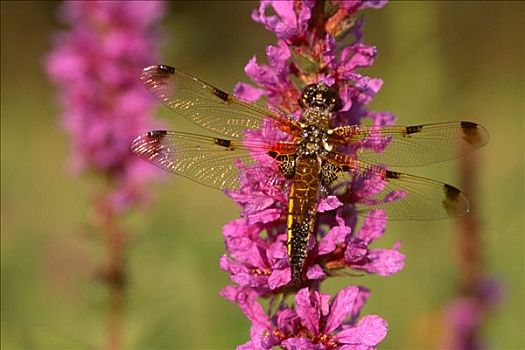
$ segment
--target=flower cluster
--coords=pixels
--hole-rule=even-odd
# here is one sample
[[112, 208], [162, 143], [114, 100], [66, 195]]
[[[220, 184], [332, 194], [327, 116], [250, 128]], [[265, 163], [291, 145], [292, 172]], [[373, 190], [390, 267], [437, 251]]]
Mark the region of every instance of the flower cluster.
[[63, 110], [63, 126], [71, 136], [72, 148], [71, 164], [74, 172], [93, 171], [110, 180], [113, 187], [110, 200], [113, 210], [120, 211], [140, 203], [145, 199], [140, 186], [153, 175], [151, 168], [131, 154], [129, 146], [135, 136], [156, 125], [150, 120], [154, 103], [137, 78], [143, 67], [157, 60], [159, 48], [159, 36], [154, 27], [164, 12], [164, 3], [155, 1], [120, 2], [92, 1], [64, 2], [61, 13], [63, 21], [72, 27], [55, 38], [54, 47], [46, 61], [48, 75], [60, 89], [60, 99]]
[[264, 311], [262, 307], [256, 300], [256, 295], [248, 290], [239, 293], [233, 288], [224, 288], [223, 295], [228, 299], [237, 302], [245, 315], [252, 322], [251, 333], [252, 340], [237, 348], [242, 350], [255, 349], [271, 349], [276, 346], [286, 349], [370, 349], [383, 340], [387, 332], [387, 324], [382, 318], [373, 315], [365, 316], [358, 320], [359, 313], [369, 295], [368, 290], [354, 286], [350, 286], [343, 289], [330, 301], [330, 295], [321, 293], [307, 288], [300, 289], [295, 296], [295, 309], [282, 303], [271, 318]]
[[[319, 292], [321, 281], [343, 269], [352, 269], [385, 276], [395, 274], [404, 267], [404, 255], [398, 251], [399, 243], [388, 249], [373, 249], [368, 246], [383, 235], [387, 220], [383, 211], [374, 211], [358, 229], [353, 202], [369, 198], [384, 188], [383, 180], [365, 173], [346, 183], [352, 200], [342, 200], [334, 195], [324, 196], [317, 208], [317, 232], [310, 238], [308, 255], [304, 264], [305, 279], [300, 287], [292, 283], [288, 258], [285, 216], [289, 192], [286, 179], [281, 175], [273, 161], [262, 157], [253, 165], [241, 164], [241, 185], [239, 191], [227, 193], [242, 207], [242, 217], [225, 225], [223, 231], [227, 253], [221, 258], [220, 265], [236, 285], [225, 287], [221, 293], [227, 299], [237, 303], [252, 323], [251, 341], [238, 348], [243, 349], [270, 349], [276, 345], [286, 349], [370, 349], [386, 336], [386, 322], [378, 316], [366, 316], [357, 321], [357, 316], [369, 293], [365, 288], [353, 286], [343, 288], [330, 303], [330, 296]], [[360, 124], [363, 118], [368, 118], [376, 126], [392, 125], [395, 118], [390, 112], [368, 112], [367, 106], [383, 84], [381, 80], [363, 75], [356, 70], [372, 65], [377, 52], [375, 48], [362, 43], [361, 28], [364, 20], [356, 14], [363, 8], [381, 8], [386, 1], [336, 1], [316, 2], [311, 0], [277, 1], [262, 0], [258, 9], [253, 12], [252, 18], [276, 34], [277, 44], [266, 49], [269, 64], [259, 64], [254, 56], [246, 65], [245, 72], [257, 85], [238, 83], [234, 93], [243, 100], [254, 101], [264, 97], [272, 107], [298, 119], [301, 110], [298, 100], [303, 87], [312, 83], [323, 82], [336, 90], [344, 104], [332, 121], [333, 126]], [[268, 122], [259, 130], [246, 133], [245, 140], [282, 140], [287, 137]], [[274, 298], [281, 294], [296, 293], [294, 303], [281, 302], [276, 311], [264, 312], [257, 298]], [[388, 143], [365, 140], [343, 151], [352, 153], [362, 146], [380, 152]]]

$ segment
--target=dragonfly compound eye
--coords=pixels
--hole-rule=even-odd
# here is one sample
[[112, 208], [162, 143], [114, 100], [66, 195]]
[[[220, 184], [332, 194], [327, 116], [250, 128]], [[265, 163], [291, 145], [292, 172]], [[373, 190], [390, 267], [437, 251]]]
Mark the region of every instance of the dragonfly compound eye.
[[332, 88], [323, 83], [317, 83], [308, 85], [304, 88], [299, 102], [302, 108], [313, 108], [322, 111], [327, 111], [331, 112], [338, 111], [342, 106], [341, 101], [336, 91]]

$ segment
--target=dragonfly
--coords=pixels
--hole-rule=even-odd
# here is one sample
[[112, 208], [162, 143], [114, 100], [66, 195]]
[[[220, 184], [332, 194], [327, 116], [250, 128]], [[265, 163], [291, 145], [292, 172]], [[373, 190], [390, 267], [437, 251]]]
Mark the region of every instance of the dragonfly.
[[[173, 111], [205, 130], [212, 135], [163, 130], [150, 131], [136, 138], [132, 143], [132, 151], [141, 158], [163, 169], [216, 189], [235, 191], [241, 187], [239, 162], [256, 167], [257, 161], [255, 155], [263, 155], [275, 163], [277, 169], [288, 181], [287, 236], [287, 246], [292, 283], [300, 285], [304, 276], [303, 266], [308, 254], [308, 243], [316, 228], [317, 207], [322, 197], [356, 178], [379, 178], [383, 186], [372, 200], [352, 203], [358, 213], [365, 215], [376, 209], [383, 210], [389, 219], [410, 220], [429, 220], [458, 217], [467, 214], [469, 210], [468, 200], [460, 190], [449, 184], [392, 170], [387, 167], [409, 167], [426, 165], [459, 157], [478, 149], [488, 142], [488, 131], [476, 122], [462, 121], [404, 126], [374, 126], [352, 125], [335, 126], [333, 119], [343, 104], [335, 89], [323, 83], [310, 84], [303, 88], [298, 102], [301, 107], [300, 117], [296, 118], [276, 108], [266, 108], [254, 103], [244, 101], [199, 79], [167, 65], [155, 65], [144, 68], [139, 78], [145, 87]], [[261, 140], [247, 138], [246, 134], [251, 130], [258, 130], [268, 123], [285, 137]], [[352, 152], [347, 150], [363, 142], [378, 143], [387, 141], [387, 145], [383, 152], [377, 152], [372, 148], [358, 147]], [[400, 200], [389, 200], [391, 193], [400, 193]]]

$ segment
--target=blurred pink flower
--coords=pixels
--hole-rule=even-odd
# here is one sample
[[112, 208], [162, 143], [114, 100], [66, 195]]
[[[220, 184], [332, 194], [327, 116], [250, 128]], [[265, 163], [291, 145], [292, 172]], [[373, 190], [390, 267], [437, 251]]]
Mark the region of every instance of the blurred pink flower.
[[494, 278], [484, 277], [476, 287], [476, 290], [469, 291], [470, 295], [464, 295], [457, 298], [448, 303], [444, 309], [445, 332], [442, 340], [441, 349], [450, 349], [473, 350], [485, 349], [487, 346], [480, 337], [480, 329], [489, 317], [491, 312], [498, 307], [505, 293], [504, 288], [501, 282]]
[[119, 211], [140, 203], [145, 199], [142, 190], [143, 183], [153, 175], [152, 169], [131, 154], [130, 143], [136, 135], [159, 125], [151, 119], [154, 103], [137, 78], [143, 67], [158, 60], [160, 36], [155, 26], [164, 14], [164, 3], [156, 1], [72, 1], [63, 3], [61, 14], [62, 19], [69, 27], [56, 37], [51, 51], [46, 58], [46, 66], [49, 77], [59, 87], [64, 129], [71, 135], [72, 151], [70, 165], [75, 172], [96, 172], [111, 181], [112, 190], [111, 199], [113, 209]]

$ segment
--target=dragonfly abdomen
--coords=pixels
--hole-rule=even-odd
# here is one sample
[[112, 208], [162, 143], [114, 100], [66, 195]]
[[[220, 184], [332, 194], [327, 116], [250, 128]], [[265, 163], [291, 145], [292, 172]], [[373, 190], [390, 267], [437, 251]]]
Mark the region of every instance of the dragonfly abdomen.
[[319, 184], [319, 178], [320, 166], [317, 157], [298, 157], [296, 161], [295, 173], [290, 194], [288, 214], [288, 254], [290, 263], [292, 282], [297, 285], [301, 285], [303, 266], [308, 253], [308, 243], [310, 236], [315, 231], [315, 224]]

